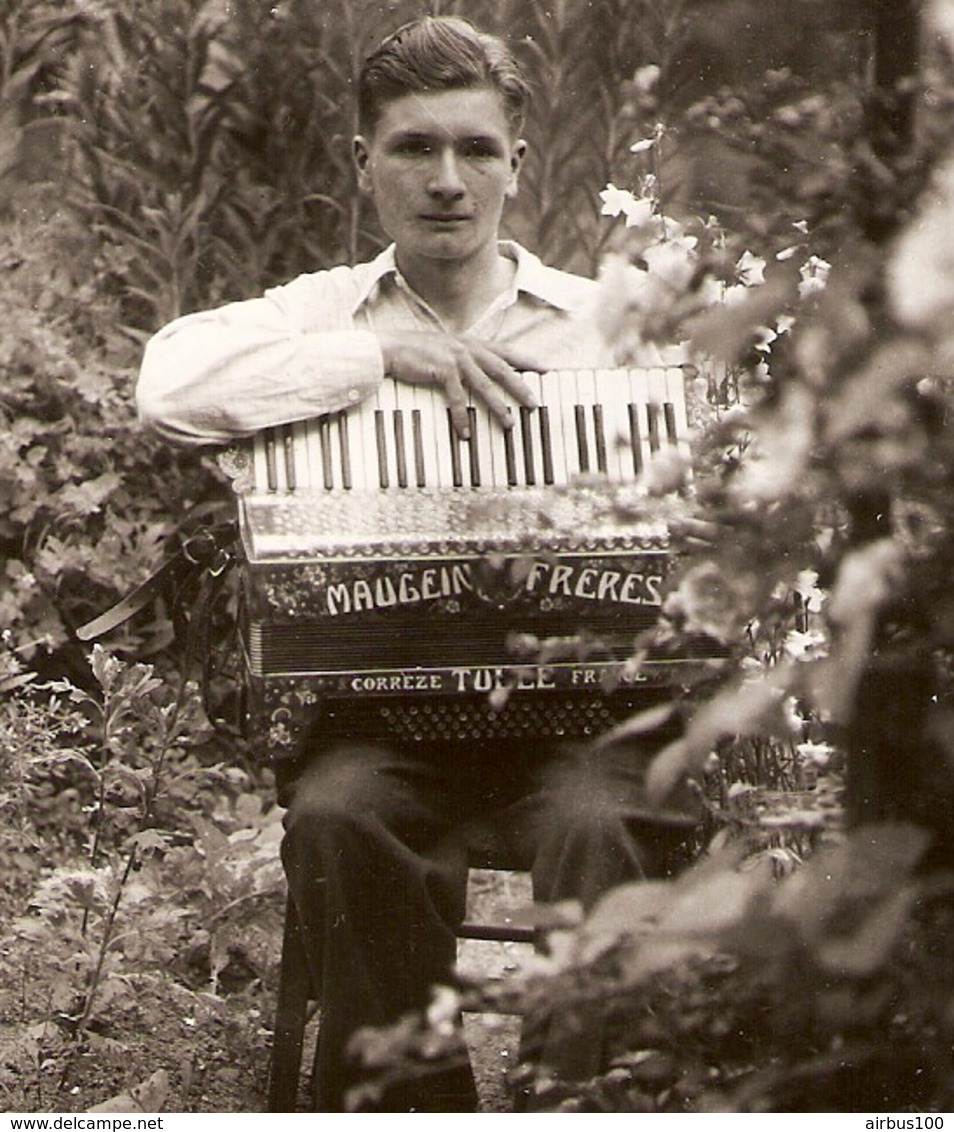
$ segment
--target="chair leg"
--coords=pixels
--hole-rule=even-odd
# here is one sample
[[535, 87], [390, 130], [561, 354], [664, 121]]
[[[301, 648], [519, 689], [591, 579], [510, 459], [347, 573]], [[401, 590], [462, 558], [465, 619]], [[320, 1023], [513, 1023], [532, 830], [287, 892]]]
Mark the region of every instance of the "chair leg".
[[270, 1066], [267, 1103], [269, 1112], [295, 1112], [296, 1108], [305, 1027], [309, 1001], [314, 995], [296, 908], [289, 897], [286, 908], [275, 1024]]

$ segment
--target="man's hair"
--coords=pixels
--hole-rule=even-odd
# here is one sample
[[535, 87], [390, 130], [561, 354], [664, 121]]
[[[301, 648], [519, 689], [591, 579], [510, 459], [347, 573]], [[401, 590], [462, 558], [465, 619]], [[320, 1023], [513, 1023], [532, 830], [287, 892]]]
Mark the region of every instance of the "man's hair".
[[515, 135], [521, 130], [529, 97], [529, 86], [508, 46], [499, 38], [479, 31], [468, 21], [455, 17], [425, 17], [406, 24], [388, 36], [364, 62], [358, 83], [359, 129], [366, 132], [373, 130], [386, 103], [412, 93], [427, 93], [444, 90], [488, 86], [496, 90], [501, 97], [509, 126]]

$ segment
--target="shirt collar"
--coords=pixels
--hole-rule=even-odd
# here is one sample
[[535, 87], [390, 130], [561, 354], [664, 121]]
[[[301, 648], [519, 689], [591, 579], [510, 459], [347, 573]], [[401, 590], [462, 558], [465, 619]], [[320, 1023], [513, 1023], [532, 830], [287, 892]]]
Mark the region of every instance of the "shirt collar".
[[[525, 293], [560, 310], [571, 311], [575, 308], [576, 293], [575, 288], [568, 285], [567, 280], [574, 278], [546, 266], [538, 257], [514, 241], [504, 240], [499, 243], [500, 253], [515, 261], [516, 267], [510, 301], [514, 301], [519, 293]], [[351, 313], [356, 313], [372, 296], [379, 284], [387, 277], [397, 277], [399, 273], [396, 262], [395, 245], [391, 244], [372, 260], [362, 265], [358, 281], [358, 289]]]

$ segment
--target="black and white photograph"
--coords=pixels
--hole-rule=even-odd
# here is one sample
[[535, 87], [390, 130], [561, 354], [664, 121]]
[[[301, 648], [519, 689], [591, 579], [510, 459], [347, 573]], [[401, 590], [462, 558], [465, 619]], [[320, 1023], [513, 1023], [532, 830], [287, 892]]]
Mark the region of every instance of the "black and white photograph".
[[218, 1122], [402, 1113], [696, 1117], [723, 1127], [745, 1113], [785, 1128], [788, 1114], [825, 1113], [844, 1129], [941, 1131], [954, 1102], [954, 0], [0, 0], [0, 1107], [3, 1132], [197, 1132]]

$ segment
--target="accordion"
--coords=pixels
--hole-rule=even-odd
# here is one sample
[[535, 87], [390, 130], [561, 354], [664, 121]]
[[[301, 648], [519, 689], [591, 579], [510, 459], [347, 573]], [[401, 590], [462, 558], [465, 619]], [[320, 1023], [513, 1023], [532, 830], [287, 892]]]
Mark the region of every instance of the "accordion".
[[682, 661], [660, 657], [633, 665], [635, 638], [656, 623], [673, 561], [665, 522], [639, 506], [641, 475], [659, 453], [688, 451], [684, 366], [526, 374], [538, 407], [518, 409], [508, 430], [476, 402], [469, 408], [470, 436], [458, 437], [440, 390], [385, 381], [376, 395], [355, 408], [265, 430], [227, 453], [222, 462], [235, 488], [242, 548], [241, 633], [250, 739], [273, 758], [294, 754], [304, 728], [319, 727], [323, 736], [456, 743], [491, 739], [595, 736], [646, 700], [647, 689], [670, 683]]

